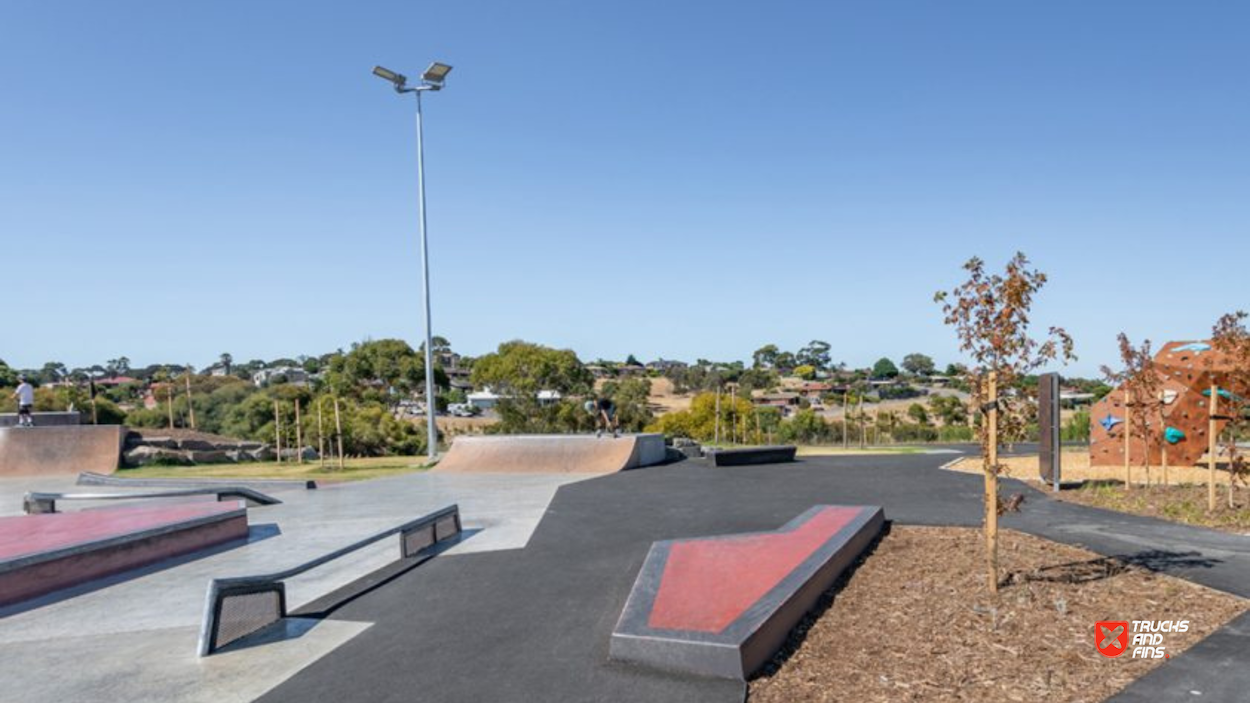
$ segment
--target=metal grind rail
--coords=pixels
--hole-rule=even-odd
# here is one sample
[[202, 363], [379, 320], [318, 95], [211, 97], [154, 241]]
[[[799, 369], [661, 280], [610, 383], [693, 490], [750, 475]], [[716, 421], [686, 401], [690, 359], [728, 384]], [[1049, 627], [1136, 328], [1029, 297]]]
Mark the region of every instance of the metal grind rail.
[[285, 580], [301, 574], [394, 535], [399, 535], [400, 560], [433, 554], [440, 545], [459, 538], [462, 528], [458, 505], [453, 505], [378, 533], [294, 567], [270, 574], [212, 579], [208, 588], [198, 646], [199, 656], [208, 656], [227, 645], [284, 619], [287, 615]]
[[119, 500], [173, 498], [203, 495], [215, 495], [219, 502], [227, 500], [246, 500], [252, 506], [279, 505], [282, 501], [250, 488], [239, 486], [223, 486], [208, 488], [196, 488], [167, 491], [141, 493], [137, 492], [117, 493], [61, 493], [27, 492], [23, 498], [23, 509], [26, 514], [56, 513], [56, 502], [65, 501], [92, 500]]

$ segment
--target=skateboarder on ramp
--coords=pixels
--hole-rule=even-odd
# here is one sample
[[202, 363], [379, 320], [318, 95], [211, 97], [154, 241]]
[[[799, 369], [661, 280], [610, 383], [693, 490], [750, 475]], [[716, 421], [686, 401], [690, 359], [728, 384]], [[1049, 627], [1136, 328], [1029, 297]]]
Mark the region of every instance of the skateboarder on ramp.
[[583, 404], [584, 409], [594, 417], [596, 429], [596, 437], [601, 437], [604, 431], [610, 431], [614, 438], [620, 436], [619, 423], [616, 418], [616, 409], [614, 401], [607, 397], [590, 398]]

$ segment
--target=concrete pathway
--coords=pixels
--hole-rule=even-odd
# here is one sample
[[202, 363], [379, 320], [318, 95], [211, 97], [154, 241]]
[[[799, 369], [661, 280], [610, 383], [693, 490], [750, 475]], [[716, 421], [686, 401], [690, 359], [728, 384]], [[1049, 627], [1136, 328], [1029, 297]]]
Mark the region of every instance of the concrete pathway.
[[[296, 637], [268, 647], [255, 647], [203, 660], [196, 657], [196, 640], [210, 578], [265, 573], [292, 566], [451, 503], [460, 503], [468, 538], [438, 559], [454, 562], [455, 556], [524, 548], [558, 486], [579, 479], [575, 476], [488, 476], [416, 474], [388, 479], [279, 493], [284, 504], [249, 510], [250, 541], [182, 558], [0, 610], [0, 676], [5, 692], [21, 691], [24, 701], [196, 701], [251, 700], [369, 627], [367, 623], [308, 621], [294, 623]], [[398, 552], [395, 541], [386, 540], [288, 582], [288, 603], [292, 610], [391, 562]], [[20, 487], [6, 480], [0, 495], [7, 510], [15, 497], [20, 507]], [[59, 488], [40, 478], [27, 489]]]

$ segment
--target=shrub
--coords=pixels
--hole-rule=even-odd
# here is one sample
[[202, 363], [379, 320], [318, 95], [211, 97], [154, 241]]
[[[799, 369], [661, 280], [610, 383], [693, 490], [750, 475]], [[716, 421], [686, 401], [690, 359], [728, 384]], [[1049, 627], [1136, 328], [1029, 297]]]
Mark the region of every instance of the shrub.
[[782, 422], [778, 432], [778, 438], [784, 443], [791, 443], [814, 444], [831, 441], [833, 434], [831, 426], [810, 409], [803, 409], [798, 411], [789, 419]]
[[1090, 414], [1088, 410], [1082, 409], [1075, 412], [1061, 427], [1061, 439], [1064, 441], [1083, 441], [1088, 442], [1090, 438]]

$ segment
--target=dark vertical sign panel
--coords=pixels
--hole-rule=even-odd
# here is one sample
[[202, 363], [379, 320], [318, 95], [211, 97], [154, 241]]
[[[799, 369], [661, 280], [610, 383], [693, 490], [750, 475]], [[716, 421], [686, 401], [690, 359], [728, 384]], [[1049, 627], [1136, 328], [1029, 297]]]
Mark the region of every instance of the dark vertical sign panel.
[[1039, 428], [1040, 458], [1039, 473], [1043, 481], [1057, 487], [1060, 480], [1060, 427], [1059, 376], [1055, 373], [1047, 373], [1039, 376], [1038, 414]]

